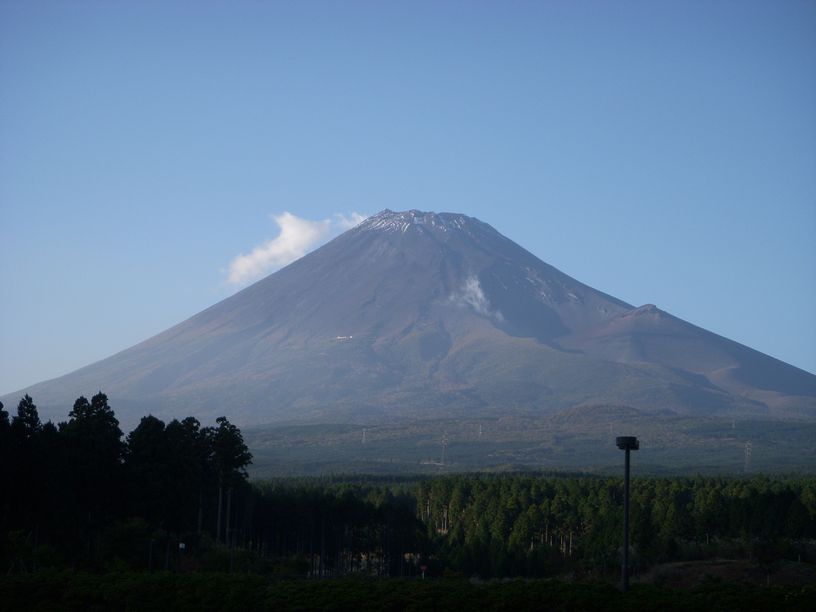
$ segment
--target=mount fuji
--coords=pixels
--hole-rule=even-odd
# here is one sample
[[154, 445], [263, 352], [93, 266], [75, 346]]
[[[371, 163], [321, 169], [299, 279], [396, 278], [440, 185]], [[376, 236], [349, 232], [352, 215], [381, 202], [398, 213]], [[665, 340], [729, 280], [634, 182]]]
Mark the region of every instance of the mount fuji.
[[25, 392], [33, 396], [45, 418], [64, 419], [75, 398], [103, 389], [125, 425], [148, 413], [167, 418], [190, 415], [209, 420], [222, 413], [243, 427], [317, 423], [348, 423], [375, 427], [397, 422], [470, 422], [509, 419], [562, 419], [617, 410], [632, 415], [731, 419], [816, 419], [816, 379], [814, 375], [684, 321], [652, 305], [634, 306], [587, 286], [547, 264], [483, 222], [461, 214], [384, 210], [295, 262], [158, 335], [99, 362], [2, 398], [9, 407]]

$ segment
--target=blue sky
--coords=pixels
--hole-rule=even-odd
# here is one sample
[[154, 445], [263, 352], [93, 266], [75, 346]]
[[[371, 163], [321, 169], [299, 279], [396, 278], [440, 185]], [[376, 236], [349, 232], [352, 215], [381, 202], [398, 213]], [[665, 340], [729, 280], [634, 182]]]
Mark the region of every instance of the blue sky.
[[[602, 2], [309, 2], [4, 2], [0, 7], [0, 394], [62, 374], [134, 344], [226, 297], [251, 278], [339, 233], [355, 213], [371, 214], [384, 208], [452, 211], [477, 216], [563, 272], [636, 305], [651, 302], [686, 320], [816, 373], [816, 3], [806, 1]], [[276, 241], [280, 221], [286, 238]]]

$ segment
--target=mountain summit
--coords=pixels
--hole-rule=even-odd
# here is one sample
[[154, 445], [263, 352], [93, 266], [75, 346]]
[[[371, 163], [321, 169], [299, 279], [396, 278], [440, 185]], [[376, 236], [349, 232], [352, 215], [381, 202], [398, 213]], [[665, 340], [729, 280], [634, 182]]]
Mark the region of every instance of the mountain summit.
[[816, 414], [816, 376], [678, 319], [650, 304], [637, 308], [583, 284], [548, 265], [483, 222], [461, 214], [384, 210], [299, 260], [149, 340], [65, 376], [19, 391], [32, 394], [46, 416], [63, 418], [77, 396], [104, 389], [125, 424], [149, 412], [166, 417], [191, 414], [208, 419], [224, 413], [241, 425], [302, 421], [341, 422], [381, 422], [396, 418], [430, 419], [554, 413], [579, 406], [616, 405], [638, 410], [661, 410], [679, 414]]

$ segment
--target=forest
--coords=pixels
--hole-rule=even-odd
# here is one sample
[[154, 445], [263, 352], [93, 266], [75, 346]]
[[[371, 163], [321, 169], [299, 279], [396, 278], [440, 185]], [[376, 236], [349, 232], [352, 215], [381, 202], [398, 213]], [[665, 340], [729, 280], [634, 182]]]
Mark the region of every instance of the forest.
[[[13, 600], [30, 580], [67, 580], [65, 571], [92, 581], [117, 572], [146, 577], [158, 573], [186, 580], [202, 574], [246, 576], [275, 581], [334, 579], [481, 580], [500, 578], [539, 579], [557, 577], [613, 583], [619, 571], [622, 522], [622, 479], [578, 474], [542, 473], [455, 474], [438, 476], [335, 476], [248, 481], [246, 469], [252, 458], [239, 429], [222, 416], [206, 427], [191, 417], [166, 423], [148, 415], [125, 437], [105, 394], [99, 393], [90, 399], [78, 398], [64, 423], [41, 423], [33, 398], [22, 398], [13, 417], [0, 406], [0, 577], [0, 590]], [[632, 570], [635, 577], [662, 563], [717, 558], [750, 559], [771, 577], [780, 561], [816, 564], [816, 478], [748, 477], [634, 478], [632, 484]]]

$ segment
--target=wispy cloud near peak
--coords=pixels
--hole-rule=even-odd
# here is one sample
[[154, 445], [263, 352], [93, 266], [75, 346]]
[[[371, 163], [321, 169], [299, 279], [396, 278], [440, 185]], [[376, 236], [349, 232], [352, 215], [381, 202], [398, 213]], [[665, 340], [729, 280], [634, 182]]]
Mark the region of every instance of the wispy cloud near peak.
[[301, 218], [289, 212], [270, 216], [279, 228], [279, 235], [255, 247], [248, 254], [240, 254], [230, 262], [227, 281], [234, 285], [241, 285], [253, 281], [282, 267], [301, 257], [330, 238], [362, 222], [367, 217], [356, 212], [345, 214], [337, 214], [332, 218], [320, 220], [310, 220]]
[[336, 225], [341, 231], [345, 231], [358, 225], [368, 218], [367, 216], [356, 212], [352, 212], [348, 214], [339, 213], [334, 215]]

